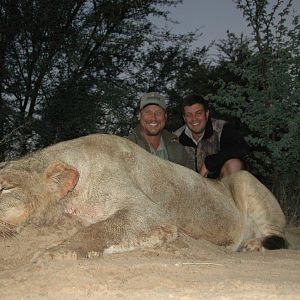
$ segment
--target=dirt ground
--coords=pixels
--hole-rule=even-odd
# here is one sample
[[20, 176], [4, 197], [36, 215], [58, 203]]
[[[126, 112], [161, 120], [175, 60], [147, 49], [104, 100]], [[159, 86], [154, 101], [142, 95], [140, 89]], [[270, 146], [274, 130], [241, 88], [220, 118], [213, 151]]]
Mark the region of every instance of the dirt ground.
[[144, 250], [87, 259], [77, 259], [73, 255], [52, 260], [44, 254], [45, 249], [55, 246], [65, 237], [72, 233], [72, 229], [62, 230], [58, 228], [34, 228], [28, 227], [17, 237], [0, 241], [0, 299], [14, 299], [23, 300], [40, 299], [62, 299], [66, 300], [87, 299], [144, 299], [180, 299], [184, 300], [195, 299], [300, 299], [300, 250], [286, 250], [266, 251], [262, 253], [233, 253], [221, 247], [216, 246], [204, 241], [196, 241], [182, 234], [177, 241], [157, 249]]

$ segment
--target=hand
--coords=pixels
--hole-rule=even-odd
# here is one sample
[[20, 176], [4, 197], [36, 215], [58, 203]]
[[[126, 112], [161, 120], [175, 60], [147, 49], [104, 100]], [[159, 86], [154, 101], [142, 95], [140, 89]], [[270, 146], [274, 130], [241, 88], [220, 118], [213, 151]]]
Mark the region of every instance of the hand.
[[204, 163], [203, 163], [201, 167], [199, 169], [200, 176], [201, 174], [203, 177], [207, 177], [207, 176], [209, 172], [209, 171], [206, 167]]

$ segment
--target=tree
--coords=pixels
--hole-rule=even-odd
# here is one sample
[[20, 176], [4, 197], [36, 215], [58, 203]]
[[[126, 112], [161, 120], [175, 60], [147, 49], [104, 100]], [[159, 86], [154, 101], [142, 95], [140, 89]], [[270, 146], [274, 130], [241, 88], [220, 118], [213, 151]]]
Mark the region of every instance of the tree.
[[[18, 15], [16, 9], [16, 5], [15, 1], [1, 1], [0, 6], [0, 82], [3, 83], [9, 76], [7, 60], [8, 55], [13, 43], [16, 34], [20, 27], [20, 25], [18, 22]], [[10, 117], [11, 113], [10, 108], [5, 101], [5, 92], [4, 85], [0, 83], [0, 160], [4, 159], [5, 150], [6, 152], [6, 142], [8, 138], [9, 129], [9, 125], [12, 121]]]
[[[292, 197], [296, 190], [298, 195], [300, 190], [299, 173], [299, 160], [300, 104], [299, 100], [300, 88], [300, 62], [299, 55], [300, 33], [299, 16], [291, 16], [292, 1], [275, 0], [271, 6], [267, 0], [258, 1], [241, 0], [235, 2], [242, 11], [252, 31], [251, 55], [240, 63], [233, 62], [229, 64], [230, 71], [240, 78], [238, 82], [233, 81], [229, 83], [223, 81], [216, 97], [212, 97], [220, 110], [232, 116], [239, 118], [248, 129], [248, 141], [253, 148], [253, 171], [265, 181], [271, 187], [285, 186], [284, 190], [289, 192], [290, 200], [299, 201]], [[292, 20], [290, 27], [287, 23]], [[296, 207], [294, 202], [292, 207]]]
[[[63, 112], [68, 112], [68, 105], [72, 102], [70, 98], [76, 89], [79, 94], [73, 100], [91, 102], [82, 106], [90, 109], [88, 113], [96, 107], [95, 97], [99, 97], [97, 105], [104, 106], [108, 103], [101, 102], [111, 90], [119, 90], [126, 86], [126, 81], [122, 77], [132, 65], [136, 53], [153, 34], [153, 26], [147, 17], [150, 15], [167, 16], [159, 7], [163, 6], [174, 5], [180, 1], [174, 0], [149, 0], [143, 1], [133, 0], [129, 1], [85, 0], [70, 1], [28, 0], [11, 1], [7, 0], [0, 3], [2, 29], [1, 34], [1, 50], [4, 58], [0, 61], [2, 71], [0, 80], [1, 130], [6, 151], [12, 155], [20, 155], [69, 135], [61, 134], [47, 136], [47, 132], [43, 131], [43, 139], [38, 138], [44, 122], [55, 127], [50, 112], [55, 112], [56, 120], [72, 116]], [[73, 132], [74, 137], [84, 131]], [[81, 116], [78, 110], [75, 119]], [[71, 119], [65, 123], [71, 124]], [[55, 132], [54, 128], [48, 132]], [[83, 95], [87, 96], [84, 101]]]
[[[131, 76], [133, 86], [137, 87], [138, 96], [149, 91], [157, 91], [166, 96], [168, 107], [168, 116], [167, 129], [172, 130], [177, 129], [181, 124], [182, 120], [180, 112], [180, 108], [182, 96], [190, 89], [193, 84], [189, 79], [194, 77], [192, 76], [201, 69], [203, 71], [198, 73], [203, 79], [207, 73], [208, 64], [206, 60], [208, 48], [192, 48], [190, 45], [199, 37], [197, 33], [192, 33], [185, 35], [176, 35], [172, 34], [168, 31], [156, 35], [156, 41], [152, 42], [145, 50], [137, 54], [135, 67]], [[196, 82], [198, 88], [205, 85], [205, 80]], [[140, 100], [135, 97], [135, 108]]]

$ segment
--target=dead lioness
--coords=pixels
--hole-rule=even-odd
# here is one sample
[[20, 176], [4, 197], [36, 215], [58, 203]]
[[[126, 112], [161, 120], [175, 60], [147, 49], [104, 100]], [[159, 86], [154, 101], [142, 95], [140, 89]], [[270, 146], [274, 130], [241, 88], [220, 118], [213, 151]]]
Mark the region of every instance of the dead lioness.
[[242, 171], [218, 181], [204, 178], [195, 172], [184, 167], [156, 157], [124, 138], [108, 135], [95, 134], [56, 144], [18, 160], [5, 163], [0, 170], [0, 234], [5, 237], [15, 235], [20, 229], [28, 224], [56, 224], [64, 215], [81, 221], [81, 228], [69, 239], [62, 242], [61, 247], [85, 256], [91, 252], [110, 253], [154, 246], [175, 239], [179, 230], [196, 239], [205, 239], [215, 244], [225, 246], [233, 250], [252, 250], [277, 249], [285, 246], [284, 230], [285, 226], [285, 217], [278, 203], [270, 191], [248, 172]]

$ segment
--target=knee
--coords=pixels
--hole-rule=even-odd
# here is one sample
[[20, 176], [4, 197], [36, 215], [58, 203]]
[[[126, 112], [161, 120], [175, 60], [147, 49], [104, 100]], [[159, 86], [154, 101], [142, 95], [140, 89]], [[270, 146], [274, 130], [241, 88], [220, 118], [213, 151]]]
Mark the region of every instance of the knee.
[[229, 175], [235, 172], [245, 169], [244, 163], [239, 159], [228, 159], [230, 160], [226, 161], [222, 168], [220, 173], [220, 177], [228, 176]]

